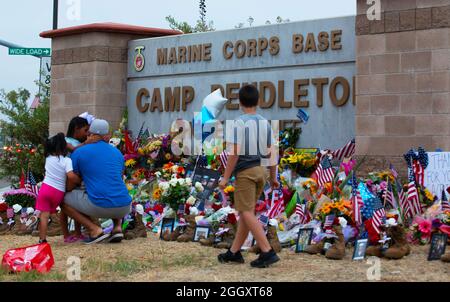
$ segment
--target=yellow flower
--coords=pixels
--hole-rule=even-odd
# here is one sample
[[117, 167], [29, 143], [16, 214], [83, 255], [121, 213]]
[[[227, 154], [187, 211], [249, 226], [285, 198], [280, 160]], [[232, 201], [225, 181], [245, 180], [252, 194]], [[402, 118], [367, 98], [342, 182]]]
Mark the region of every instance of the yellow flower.
[[143, 148], [138, 148], [138, 152], [140, 155], [144, 155], [144, 151]]
[[227, 186], [224, 190], [224, 193], [228, 194], [228, 193], [236, 191], [234, 190], [236, 189], [232, 186], [231, 185]]
[[427, 189], [425, 189], [425, 195], [428, 200], [434, 200], [434, 197], [432, 193]]
[[130, 159], [126, 161], [125, 164], [126, 167], [133, 167], [136, 163], [137, 162], [133, 159]]
[[158, 200], [160, 199], [162, 191], [160, 190], [162, 189], [156, 188], [153, 192], [153, 199]]
[[322, 208], [321, 211], [323, 214], [328, 214], [330, 212], [330, 208], [328, 207], [324, 208]]

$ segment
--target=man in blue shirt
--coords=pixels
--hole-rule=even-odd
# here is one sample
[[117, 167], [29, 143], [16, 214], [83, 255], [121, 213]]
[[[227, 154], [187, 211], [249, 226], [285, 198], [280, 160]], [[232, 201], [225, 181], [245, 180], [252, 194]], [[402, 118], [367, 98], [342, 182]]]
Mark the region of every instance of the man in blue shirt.
[[[61, 207], [64, 213], [71, 217], [86, 227], [89, 231], [90, 237], [87, 243], [95, 243], [103, 241], [109, 237], [109, 241], [116, 242], [121, 241], [123, 237], [121, 226], [121, 219], [130, 212], [131, 198], [122, 178], [124, 167], [124, 160], [120, 151], [106, 142], [109, 131], [109, 124], [104, 120], [97, 119], [92, 122], [89, 132], [89, 139], [90, 143], [74, 151], [71, 156], [74, 172], [82, 177], [75, 182], [68, 181], [67, 186], [68, 192], [81, 184], [81, 179], [85, 182], [85, 190], [80, 189], [76, 189], [71, 192], [66, 193], [64, 201]], [[109, 218], [113, 220], [114, 226], [113, 230], [111, 234], [104, 234], [102, 228], [91, 221], [89, 217], [104, 218]]]

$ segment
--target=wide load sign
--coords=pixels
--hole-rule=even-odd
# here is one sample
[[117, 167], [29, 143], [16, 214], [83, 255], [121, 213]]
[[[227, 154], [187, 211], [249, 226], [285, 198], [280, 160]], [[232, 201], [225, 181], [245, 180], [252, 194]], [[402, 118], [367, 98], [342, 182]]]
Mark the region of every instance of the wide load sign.
[[341, 18], [307, 21], [223, 31], [137, 40], [129, 42], [128, 87], [128, 107], [130, 128], [137, 132], [145, 120], [150, 132], [167, 133], [172, 123], [178, 119], [192, 121], [195, 112], [200, 112], [202, 99], [216, 89], [221, 89], [222, 93], [229, 101], [219, 118], [221, 120], [233, 119], [240, 115], [238, 95], [239, 88], [248, 83], [256, 85], [260, 91], [259, 113], [271, 120], [289, 121], [297, 119], [296, 115], [299, 108], [306, 110], [310, 116], [308, 124], [304, 128], [300, 141], [300, 147], [338, 148], [354, 136], [354, 113], [355, 107], [354, 88], [355, 60], [355, 17]]

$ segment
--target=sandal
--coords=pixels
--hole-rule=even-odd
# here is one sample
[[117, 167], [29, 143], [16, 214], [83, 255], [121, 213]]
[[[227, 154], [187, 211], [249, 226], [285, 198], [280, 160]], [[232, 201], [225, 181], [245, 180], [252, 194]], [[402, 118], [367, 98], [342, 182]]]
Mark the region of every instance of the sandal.
[[104, 240], [108, 238], [110, 235], [111, 234], [106, 234], [102, 232], [101, 234], [96, 237], [88, 237], [88, 238], [84, 240], [84, 243], [88, 245], [90, 244], [99, 243]]
[[111, 233], [111, 237], [108, 240], [108, 242], [113, 243], [120, 243], [124, 238], [124, 234], [120, 232], [116, 233]]

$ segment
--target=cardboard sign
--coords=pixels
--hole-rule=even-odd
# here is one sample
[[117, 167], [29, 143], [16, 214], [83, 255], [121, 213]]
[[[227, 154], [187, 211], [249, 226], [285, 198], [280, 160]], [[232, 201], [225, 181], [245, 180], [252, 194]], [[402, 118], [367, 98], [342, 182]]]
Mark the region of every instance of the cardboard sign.
[[424, 184], [426, 188], [440, 199], [441, 198], [442, 190], [450, 186], [450, 152], [428, 152], [429, 164], [425, 171], [424, 180]]

